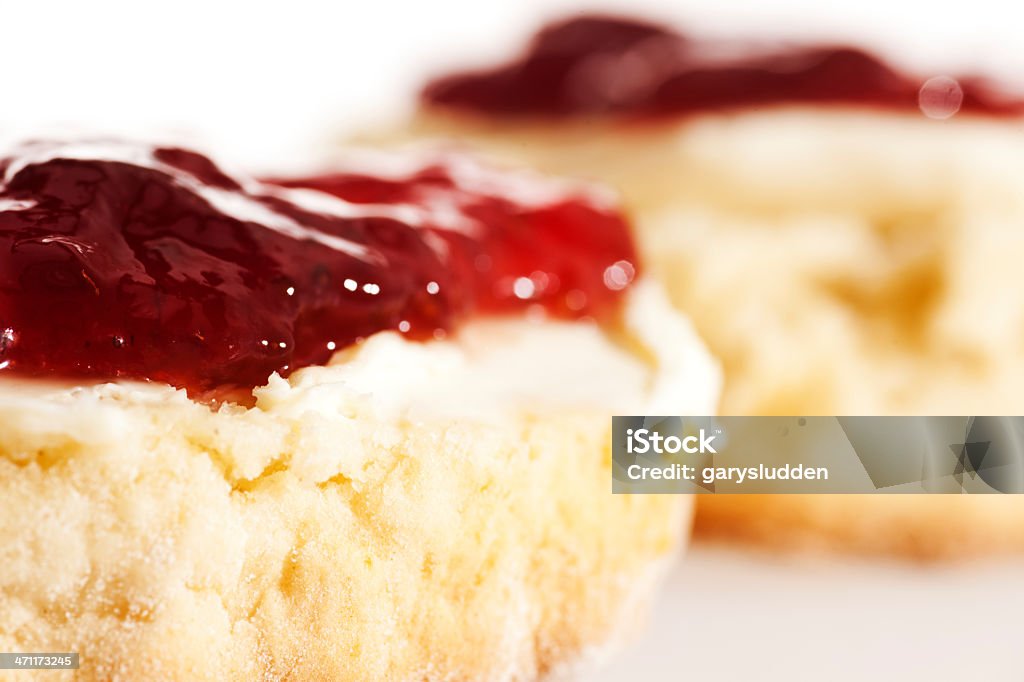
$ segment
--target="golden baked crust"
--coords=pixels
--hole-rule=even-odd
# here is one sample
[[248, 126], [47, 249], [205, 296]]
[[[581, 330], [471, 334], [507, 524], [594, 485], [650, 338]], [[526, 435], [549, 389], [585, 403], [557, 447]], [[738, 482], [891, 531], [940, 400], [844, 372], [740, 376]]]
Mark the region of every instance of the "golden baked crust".
[[172, 391], [107, 386], [54, 398], [0, 400], [0, 651], [78, 651], [83, 665], [77, 674], [50, 672], [47, 679], [112, 680], [520, 680], [555, 671], [614, 639], [640, 612], [658, 567], [669, 558], [688, 528], [690, 501], [681, 497], [610, 495], [609, 421], [606, 415], [511, 416], [499, 423], [455, 419], [418, 421], [384, 419], [358, 400], [349, 401], [334, 415], [304, 409], [280, 380], [250, 409], [229, 406], [215, 412]]
[[1017, 553], [1024, 549], [1024, 498], [1013, 495], [743, 495], [703, 496], [699, 499], [695, 533], [707, 538], [728, 539], [754, 543], [766, 548], [814, 551], [825, 549], [873, 554], [896, 554], [918, 560], [959, 559]]

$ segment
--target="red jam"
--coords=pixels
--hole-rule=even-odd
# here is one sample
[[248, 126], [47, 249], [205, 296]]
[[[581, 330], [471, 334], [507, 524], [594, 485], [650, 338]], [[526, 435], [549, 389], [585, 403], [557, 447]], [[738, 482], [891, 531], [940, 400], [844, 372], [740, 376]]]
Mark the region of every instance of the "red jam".
[[[586, 16], [554, 24], [540, 31], [518, 59], [493, 69], [452, 75], [430, 83], [421, 95], [426, 103], [492, 115], [560, 117], [611, 114], [650, 117], [678, 116], [696, 112], [782, 104], [849, 105], [918, 110], [925, 80], [904, 74], [863, 50], [841, 46], [786, 46], [767, 49], [739, 42], [700, 41], [658, 25], [634, 20], [600, 16]], [[958, 93], [928, 92], [928, 98], [956, 97], [960, 111], [993, 115], [1024, 112], [1024, 100], [1004, 98], [979, 78], [961, 78], [951, 86], [961, 88]]]
[[180, 149], [131, 146], [33, 144], [0, 161], [0, 371], [20, 375], [103, 380], [122, 378], [162, 381], [197, 393], [262, 385], [270, 374], [326, 362], [333, 352], [381, 330], [397, 330], [416, 340], [441, 336], [475, 313], [513, 313], [535, 305], [557, 317], [601, 316], [613, 310], [634, 271], [635, 252], [626, 224], [614, 207], [581, 190], [571, 192], [548, 182], [483, 169], [464, 159], [434, 159], [390, 176], [349, 172], [273, 184], [229, 177], [204, 156]]

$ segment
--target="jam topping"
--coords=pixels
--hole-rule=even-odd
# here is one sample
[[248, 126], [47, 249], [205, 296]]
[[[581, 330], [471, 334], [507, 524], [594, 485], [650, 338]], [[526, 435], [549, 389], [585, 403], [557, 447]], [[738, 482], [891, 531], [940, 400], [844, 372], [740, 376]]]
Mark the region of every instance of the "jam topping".
[[959, 111], [992, 115], [1022, 113], [1024, 100], [1006, 98], [978, 77], [921, 79], [903, 73], [863, 50], [842, 46], [787, 46], [768, 48], [732, 41], [700, 41], [653, 23], [603, 16], [586, 16], [547, 26], [536, 35], [522, 55], [510, 63], [492, 69], [448, 76], [430, 83], [421, 94], [425, 103], [501, 116], [535, 116], [560, 117], [611, 114], [647, 117], [678, 116], [705, 111], [783, 104], [853, 105], [895, 109], [921, 110], [933, 118], [945, 118]]
[[592, 192], [483, 168], [464, 158], [436, 157], [385, 174], [348, 171], [310, 178], [265, 182], [229, 176], [202, 155], [181, 149], [102, 144], [66, 145], [35, 143], [0, 161], [0, 371], [22, 375], [105, 380], [120, 378], [157, 380], [198, 393], [262, 385], [270, 374], [326, 362], [333, 352], [381, 330], [396, 330], [414, 339], [437, 338], [474, 313], [513, 313], [533, 307], [563, 318], [599, 317], [613, 310], [634, 274], [635, 252], [626, 223], [611, 203]]

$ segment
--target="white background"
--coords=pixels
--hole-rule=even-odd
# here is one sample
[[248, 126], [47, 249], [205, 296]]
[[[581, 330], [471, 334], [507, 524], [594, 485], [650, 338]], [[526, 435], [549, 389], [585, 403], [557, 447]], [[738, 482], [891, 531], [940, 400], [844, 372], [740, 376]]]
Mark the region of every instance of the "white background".
[[[255, 170], [286, 169], [352, 128], [405, 115], [419, 80], [439, 68], [509, 51], [543, 18], [562, 15], [581, 4], [570, 0], [454, 0], [330, 2], [220, 3], [179, 0], [175, 2], [1, 2], [0, 139], [58, 132], [181, 139]], [[1020, 565], [923, 568], [896, 564], [827, 560], [796, 561], [699, 549], [672, 575], [649, 634], [600, 680], [859, 680], [874, 679], [979, 680], [1024, 678], [1024, 582]], [[1024, 13], [1015, 3], [978, 0], [969, 3], [796, 0], [732, 3], [697, 0], [678, 4], [641, 0], [599, 6], [635, 8], [712, 32], [796, 37], [856, 39], [936, 74], [971, 66], [1010, 78], [1024, 71]]]

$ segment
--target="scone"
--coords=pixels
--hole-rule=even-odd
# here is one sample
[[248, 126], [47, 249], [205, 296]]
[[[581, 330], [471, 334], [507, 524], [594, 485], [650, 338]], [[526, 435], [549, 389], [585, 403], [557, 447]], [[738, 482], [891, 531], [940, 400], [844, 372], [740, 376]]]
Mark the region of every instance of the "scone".
[[[763, 44], [696, 39], [656, 24], [610, 17], [580, 17], [543, 29], [516, 60], [494, 68], [442, 77], [423, 89], [421, 110], [402, 138], [457, 139], [495, 155], [570, 175], [602, 179], [620, 188], [638, 223], [639, 245], [651, 267], [724, 365], [726, 378], [721, 411], [725, 414], [1020, 414], [1024, 407], [1024, 295], [1018, 263], [1024, 254], [1024, 102], [975, 77], [915, 77], [855, 47]], [[701, 499], [697, 526], [784, 542], [806, 539], [855, 547], [897, 549], [928, 554], [984, 545], [984, 549], [1023, 549], [1024, 504], [1010, 499], [776, 499]]]
[[[611, 494], [610, 413], [635, 410], [708, 411], [717, 402], [717, 369], [689, 326], [639, 270], [626, 222], [600, 191], [483, 168], [464, 158], [399, 159], [384, 166], [274, 184], [233, 176], [193, 151], [109, 143], [35, 144], [17, 150], [0, 162], [0, 576], [0, 652], [79, 652], [80, 670], [46, 673], [49, 679], [114, 680], [521, 680], [561, 674], [598, 659], [636, 624], [660, 573], [687, 533], [691, 504], [684, 497]], [[30, 673], [3, 671], [1, 679], [26, 679]]]

